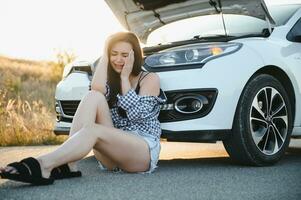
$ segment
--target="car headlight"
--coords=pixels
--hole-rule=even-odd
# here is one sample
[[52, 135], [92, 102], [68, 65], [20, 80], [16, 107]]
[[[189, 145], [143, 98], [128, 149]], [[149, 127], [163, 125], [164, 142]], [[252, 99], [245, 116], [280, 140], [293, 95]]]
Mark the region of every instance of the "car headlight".
[[214, 43], [206, 44], [202, 43], [204, 44], [199, 44], [187, 45], [166, 50], [159, 52], [149, 56], [145, 60], [145, 67], [154, 69], [155, 68], [159, 69], [168, 68], [176, 66], [183, 66], [183, 69], [185, 69], [185, 66], [199, 64], [204, 64], [210, 60], [221, 56], [230, 54], [238, 50], [243, 45], [239, 43]]

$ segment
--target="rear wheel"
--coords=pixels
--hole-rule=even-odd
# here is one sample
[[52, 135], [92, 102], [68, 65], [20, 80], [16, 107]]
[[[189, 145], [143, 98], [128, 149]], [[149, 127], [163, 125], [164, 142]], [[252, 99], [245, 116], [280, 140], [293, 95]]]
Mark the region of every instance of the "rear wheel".
[[242, 164], [253, 165], [257, 166], [270, 165], [276, 163], [283, 155], [288, 146], [292, 129], [292, 118], [291, 105], [287, 93], [279, 81], [272, 76], [264, 74], [261, 74], [251, 79], [246, 86], [241, 96], [236, 110], [231, 137], [224, 141], [223, 142], [225, 147], [231, 158]]

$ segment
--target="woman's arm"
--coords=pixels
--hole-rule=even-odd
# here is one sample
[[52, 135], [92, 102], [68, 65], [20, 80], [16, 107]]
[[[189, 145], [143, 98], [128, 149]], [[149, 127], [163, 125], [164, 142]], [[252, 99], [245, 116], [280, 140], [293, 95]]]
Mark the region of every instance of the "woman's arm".
[[98, 91], [104, 94], [106, 93], [106, 89], [107, 73], [107, 62], [105, 62], [105, 59], [101, 59], [99, 63], [97, 65], [96, 70], [93, 76], [91, 84], [91, 89], [94, 90]]
[[104, 94], [105, 96], [106, 92], [107, 73], [108, 63], [109, 61], [107, 49], [108, 47], [108, 42], [107, 40], [105, 45], [102, 57], [98, 63], [92, 79], [91, 85], [91, 89], [94, 90], [98, 91]]
[[158, 75], [154, 73], [150, 73], [141, 81], [139, 95], [143, 96], [144, 95], [154, 96], [158, 96], [160, 92], [160, 80]]

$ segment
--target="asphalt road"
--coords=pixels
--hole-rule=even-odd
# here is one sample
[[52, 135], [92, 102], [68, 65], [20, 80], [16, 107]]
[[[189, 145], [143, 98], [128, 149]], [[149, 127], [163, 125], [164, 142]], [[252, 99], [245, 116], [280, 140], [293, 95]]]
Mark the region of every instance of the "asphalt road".
[[[141, 200], [152, 199], [178, 199], [182, 200], [191, 199], [216, 199], [220, 200], [225, 199], [253, 199], [267, 200], [274, 199], [283, 199], [294, 200], [301, 199], [301, 139], [292, 141], [289, 148], [285, 156], [278, 164], [268, 167], [247, 167], [234, 165], [229, 158], [221, 143], [211, 144], [162, 142], [162, 149], [159, 164], [159, 168], [152, 174], [136, 174], [104, 172], [98, 170], [95, 159], [90, 154], [79, 163], [79, 168], [83, 173], [83, 177], [74, 179], [55, 181], [54, 185], [46, 186], [34, 186], [0, 179], [0, 199], [28, 199], [32, 200], [39, 199], [103, 199], [107, 200], [114, 199], [137, 199]], [[43, 146], [41, 147], [20, 147], [0, 148], [0, 166], [6, 165], [9, 162], [15, 161], [27, 156], [36, 156], [53, 150], [57, 146]]]

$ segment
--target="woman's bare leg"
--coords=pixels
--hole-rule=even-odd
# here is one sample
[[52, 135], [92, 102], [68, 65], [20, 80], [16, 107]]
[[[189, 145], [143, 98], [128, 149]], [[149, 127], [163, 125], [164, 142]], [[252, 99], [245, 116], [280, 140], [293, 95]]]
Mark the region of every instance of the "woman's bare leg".
[[93, 124], [84, 127], [66, 141], [56, 150], [48, 154], [39, 157], [38, 159], [41, 164], [43, 177], [48, 177], [52, 169], [67, 162], [73, 162], [79, 160], [89, 153], [92, 150], [97, 142], [101, 148], [101, 152], [108, 156], [110, 158], [122, 169], [129, 172], [136, 172], [149, 170], [150, 156], [148, 145], [142, 138], [123, 131], [122, 130], [97, 124]]
[[[85, 125], [94, 124], [97, 120], [97, 123], [101, 123], [104, 125], [113, 127], [112, 122], [112, 121], [110, 117], [110, 112], [106, 101], [103, 95], [99, 92], [93, 90], [88, 92], [88, 94], [84, 96], [80, 103], [74, 116], [73, 120], [69, 134], [69, 138], [71, 137]], [[75, 162], [70, 162], [72, 163], [68, 163], [68, 164], [71, 169], [71, 171], [76, 171], [77, 167]], [[16, 171], [14, 168], [10, 167], [5, 167], [8, 169], [5, 169], [11, 172], [11, 173], [15, 173]], [[107, 163], [112, 165], [112, 161], [111, 163], [110, 160], [105, 163]], [[5, 168], [1, 168], [2, 171]]]
[[[97, 91], [91, 90], [81, 101], [75, 114], [73, 120], [70, 131], [69, 136], [70, 137], [79, 130], [86, 125], [92, 124], [96, 122], [96, 123], [104, 125], [104, 126], [113, 127], [113, 124], [111, 119], [110, 112], [107, 102], [103, 95]], [[99, 160], [109, 169], [113, 169], [117, 165], [112, 160], [95, 149], [93, 149], [95, 157]], [[72, 171], [76, 171], [76, 162], [68, 163]], [[95, 145], [98, 146], [100, 145]]]
[[[76, 161], [82, 158], [90, 152], [94, 148], [111, 160], [116, 165], [122, 169], [129, 172], [145, 171], [149, 168], [150, 156], [148, 145], [143, 139], [136, 136], [115, 128], [97, 124], [95, 123], [88, 123], [76, 133], [75, 133], [56, 150], [55, 151], [37, 158], [41, 164], [42, 173], [44, 177], [49, 177], [50, 171], [55, 167], [68, 163]], [[99, 93], [99, 101], [106, 102], [104, 96]], [[14, 174], [14, 169], [7, 169], [2, 168], [1, 170], [11, 171]]]
[[112, 121], [110, 117], [110, 113], [105, 97], [104, 99], [104, 95], [97, 91], [93, 90], [92, 90], [88, 92], [88, 93], [81, 101], [74, 116], [70, 131], [69, 136], [71, 136], [78, 131], [85, 125], [97, 123], [100, 123], [105, 126], [113, 127], [113, 125]]

